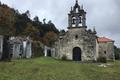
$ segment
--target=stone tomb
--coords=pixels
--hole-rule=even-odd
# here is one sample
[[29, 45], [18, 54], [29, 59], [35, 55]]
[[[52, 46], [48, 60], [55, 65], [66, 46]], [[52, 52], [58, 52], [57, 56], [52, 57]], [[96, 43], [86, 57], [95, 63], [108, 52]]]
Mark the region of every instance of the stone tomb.
[[2, 36], [1, 34], [0, 39], [0, 59], [3, 60], [17, 59], [26, 58], [31, 58], [32, 56], [32, 40], [28, 37], [16, 37]]
[[9, 41], [10, 43], [10, 54], [11, 54], [13, 59], [24, 58], [31, 58], [32, 56], [31, 42], [30, 38], [29, 37], [25, 38], [19, 37], [11, 37]]

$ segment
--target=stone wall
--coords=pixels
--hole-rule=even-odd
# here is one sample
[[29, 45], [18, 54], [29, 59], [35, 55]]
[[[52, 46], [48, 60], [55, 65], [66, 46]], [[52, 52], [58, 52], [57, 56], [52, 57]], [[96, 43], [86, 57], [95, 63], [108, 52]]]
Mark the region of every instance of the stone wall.
[[12, 55], [12, 59], [16, 59], [25, 58], [31, 58], [32, 56], [32, 42], [30, 38], [28, 37], [23, 37], [25, 38], [21, 37], [11, 37], [9, 41], [10, 45], [10, 54]]
[[99, 57], [103, 56], [101, 57], [106, 57], [107, 60], [114, 60], [115, 59], [114, 52], [114, 42], [107, 42], [103, 43], [98, 43], [98, 53]]
[[95, 57], [96, 51], [96, 36], [91, 30], [91, 32], [87, 30], [85, 29], [87, 28], [72, 28], [74, 29], [69, 29], [63, 37], [62, 35], [58, 41], [55, 45], [56, 45], [56, 56], [54, 57], [60, 58], [64, 55], [66, 55], [67, 59], [72, 60], [73, 60], [73, 48], [78, 47], [81, 49], [81, 57], [82, 61], [95, 60], [96, 60], [96, 55]]

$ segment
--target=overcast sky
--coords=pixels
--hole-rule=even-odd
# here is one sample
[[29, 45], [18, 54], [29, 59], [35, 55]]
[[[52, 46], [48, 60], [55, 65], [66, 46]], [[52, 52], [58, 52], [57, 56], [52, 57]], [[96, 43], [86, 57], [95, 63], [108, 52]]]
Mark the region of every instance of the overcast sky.
[[[120, 0], [79, 0], [79, 3], [82, 4], [83, 4], [84, 8], [87, 13], [87, 24], [88, 28], [92, 29], [95, 25], [95, 27], [99, 36], [103, 37], [107, 37], [111, 39], [115, 40], [115, 44], [120, 47], [120, 14]], [[56, 26], [59, 29], [67, 29], [68, 25], [67, 15], [70, 10], [70, 7], [75, 5], [75, 0], [1, 0], [1, 2], [7, 4], [11, 7], [13, 7], [21, 12], [26, 12], [24, 11], [29, 10], [31, 14], [31, 18], [32, 18], [37, 15], [40, 19], [42, 22], [43, 18], [46, 18], [48, 20], [52, 20], [52, 21]]]

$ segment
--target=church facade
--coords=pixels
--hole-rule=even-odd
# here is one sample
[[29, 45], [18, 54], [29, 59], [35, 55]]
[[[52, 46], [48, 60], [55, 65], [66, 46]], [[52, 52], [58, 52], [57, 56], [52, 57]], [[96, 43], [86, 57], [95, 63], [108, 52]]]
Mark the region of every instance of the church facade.
[[[99, 53], [101, 52], [98, 47], [99, 43], [98, 43], [96, 34], [97, 34], [95, 29], [91, 30], [92, 29], [87, 29], [86, 20], [86, 13], [84, 9], [83, 10], [83, 6], [81, 6], [78, 4], [78, 0], [76, 0], [76, 2], [74, 6], [70, 8], [72, 9], [71, 10], [69, 14], [68, 15], [68, 30], [64, 35], [60, 35], [58, 41], [56, 42], [54, 48], [55, 46], [55, 53], [52, 55], [56, 58], [62, 59], [61, 58], [65, 55], [68, 60], [81, 61], [88, 61], [97, 60], [98, 56], [99, 58]], [[112, 47], [111, 51], [112, 53], [111, 52], [112, 58], [110, 59], [113, 59], [114, 55], [113, 57], [114, 51]], [[113, 43], [115, 42], [110, 41]], [[115, 44], [111, 45], [114, 46], [114, 45]]]

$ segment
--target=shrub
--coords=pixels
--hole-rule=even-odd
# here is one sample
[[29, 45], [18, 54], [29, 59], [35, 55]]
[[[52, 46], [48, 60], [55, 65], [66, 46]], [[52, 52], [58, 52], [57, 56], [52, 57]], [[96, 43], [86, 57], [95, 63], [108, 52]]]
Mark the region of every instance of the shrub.
[[65, 55], [63, 55], [62, 58], [62, 60], [66, 61], [67, 60], [67, 56]]
[[43, 47], [42, 47], [40, 42], [35, 42], [35, 40], [32, 44], [32, 57], [39, 57], [44, 56], [44, 51]]
[[98, 61], [96, 62], [107, 63], [107, 61], [106, 57], [100, 57], [96, 60]]

